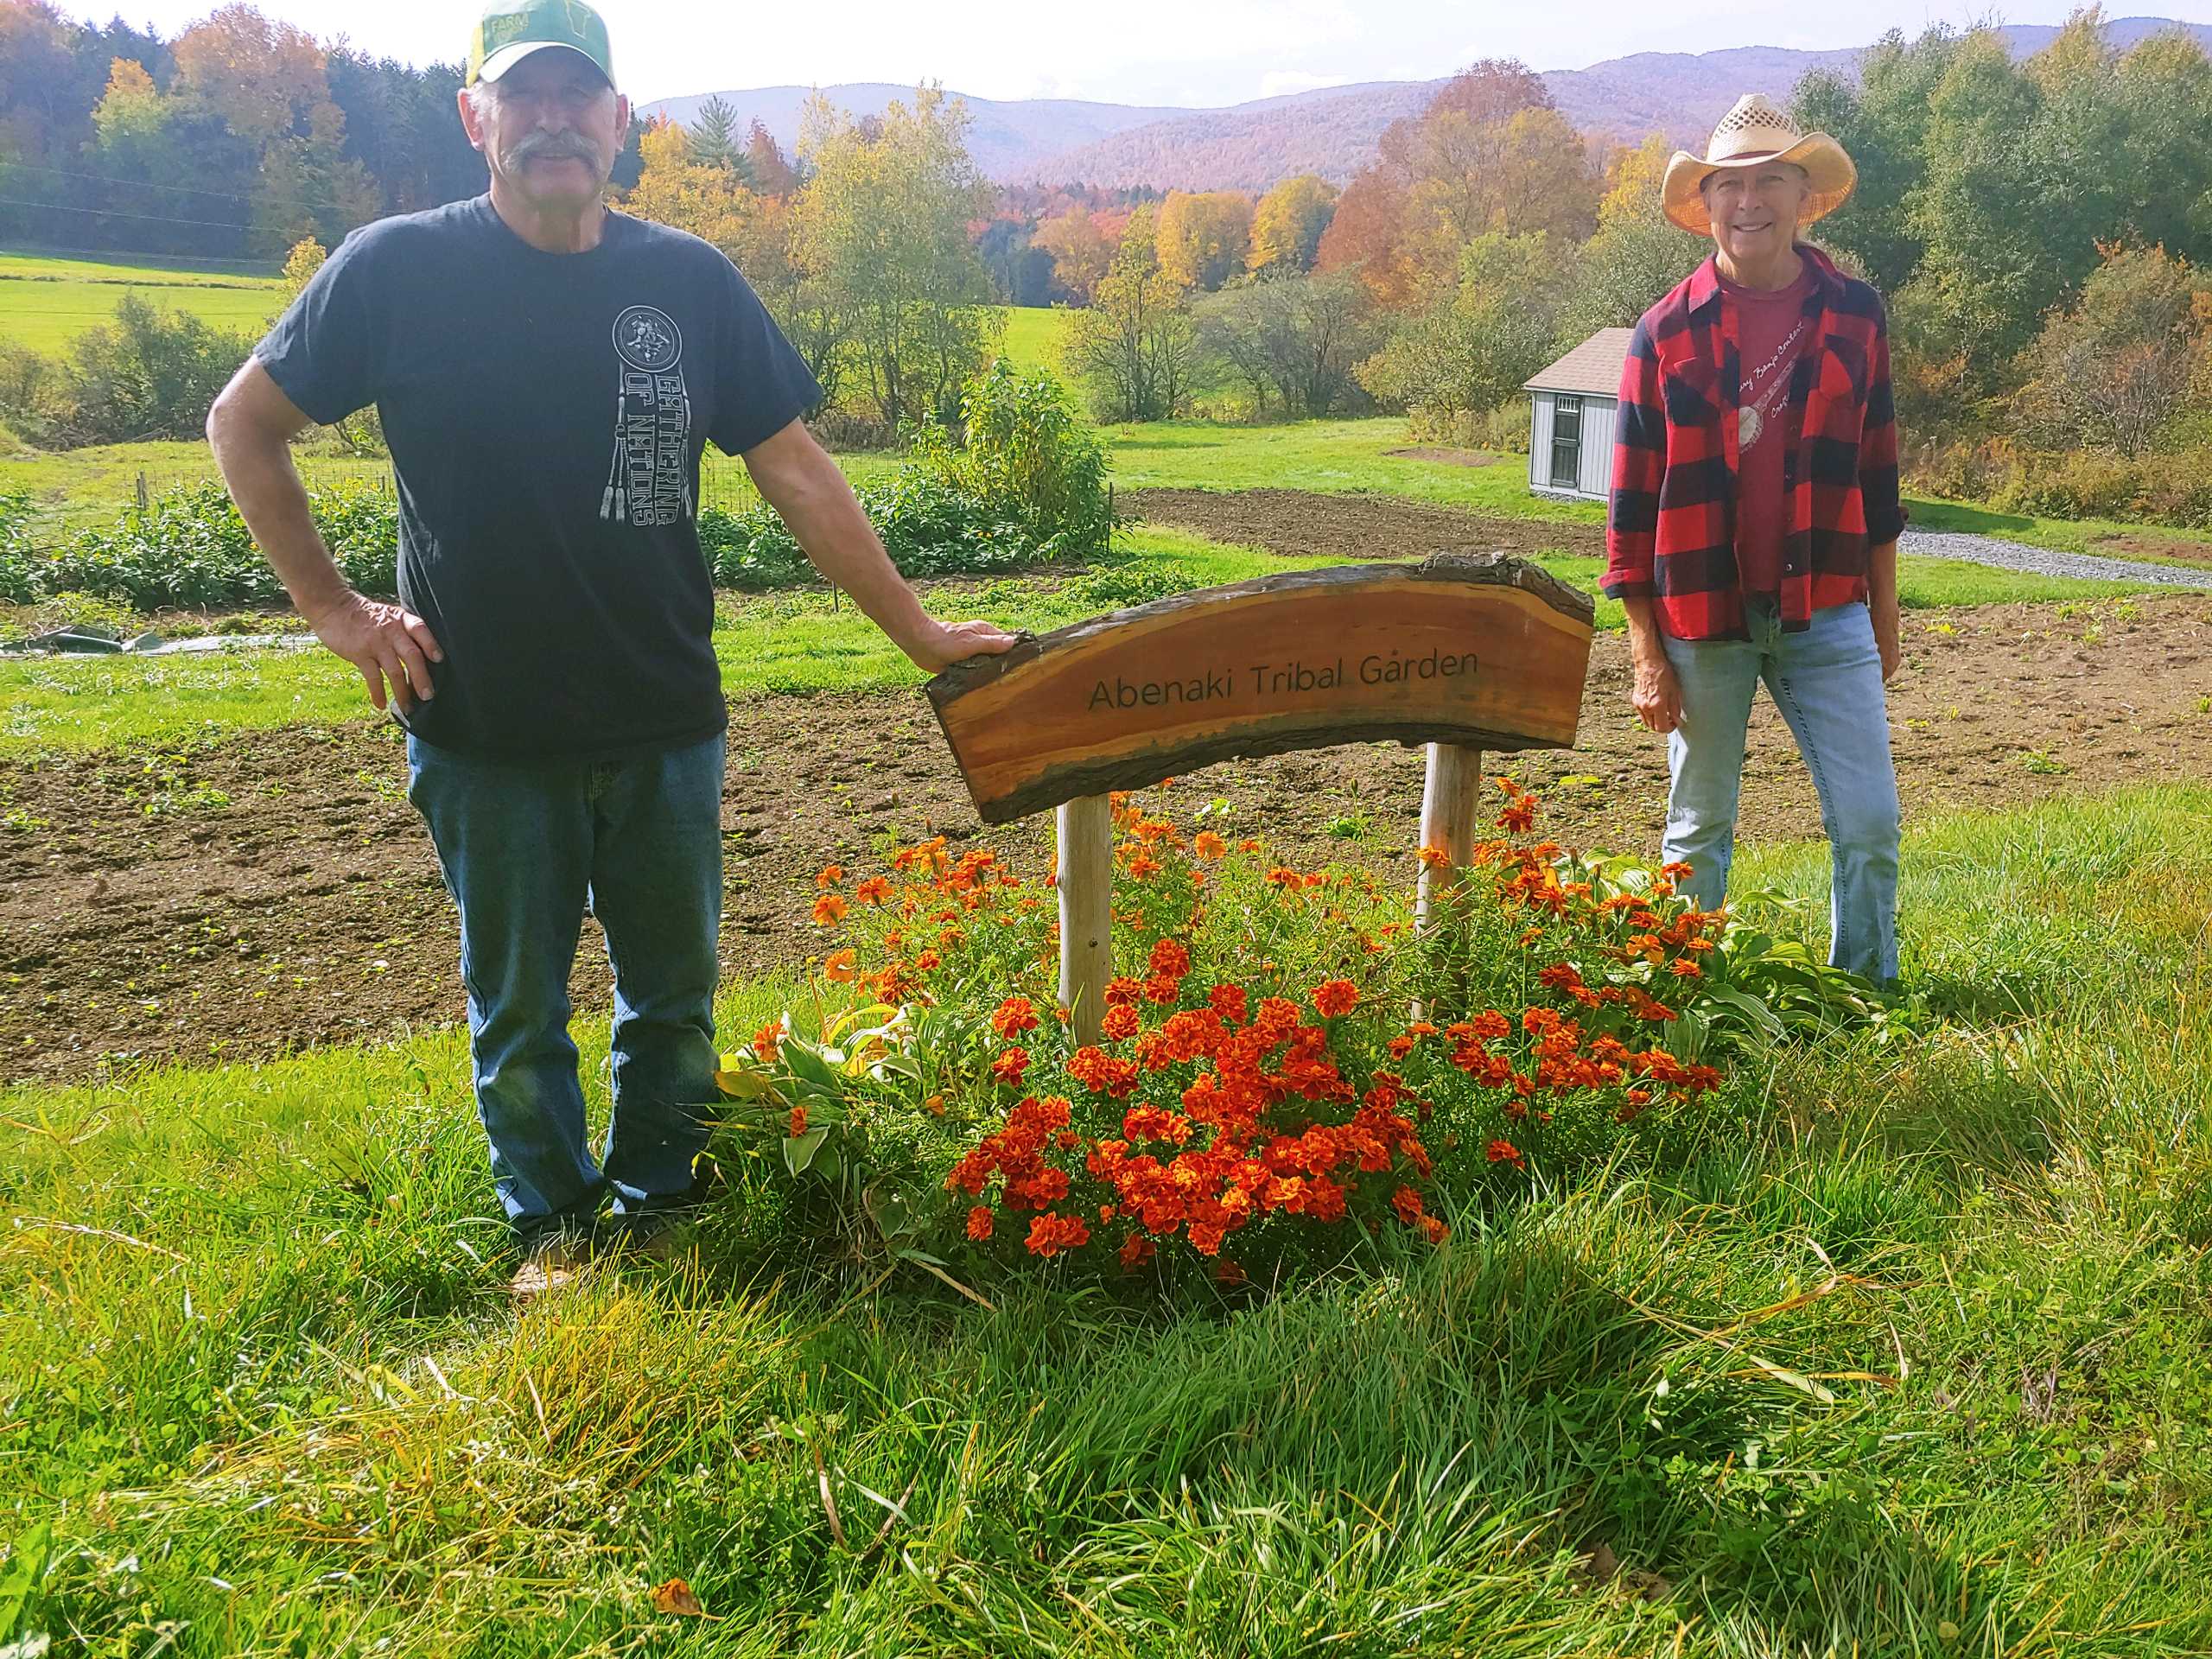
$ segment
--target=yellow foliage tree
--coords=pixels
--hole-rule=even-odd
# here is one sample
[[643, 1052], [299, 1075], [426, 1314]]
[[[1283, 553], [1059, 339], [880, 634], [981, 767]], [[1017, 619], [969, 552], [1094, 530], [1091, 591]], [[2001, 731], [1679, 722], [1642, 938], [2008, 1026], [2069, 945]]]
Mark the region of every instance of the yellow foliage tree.
[[639, 137], [641, 167], [638, 181], [622, 200], [622, 207], [634, 216], [675, 226], [703, 238], [734, 257], [749, 243], [748, 225], [759, 215], [759, 201], [733, 169], [693, 160], [690, 142], [683, 125], [662, 118], [647, 126]]
[[1078, 205], [1040, 224], [1032, 238], [1033, 245], [1052, 258], [1055, 279], [1077, 305], [1088, 305], [1111, 263], [1117, 245], [1099, 226], [1094, 213]]
[[1281, 270], [1302, 272], [1313, 270], [1319, 242], [1332, 219], [1338, 195], [1336, 187], [1317, 175], [1309, 174], [1282, 181], [1263, 195], [1254, 212], [1246, 264], [1249, 270]]
[[1171, 280], [1188, 288], [1215, 289], [1244, 266], [1253, 225], [1253, 205], [1248, 197], [1234, 192], [1174, 193], [1166, 197], [1157, 215], [1157, 246], [1160, 270]]

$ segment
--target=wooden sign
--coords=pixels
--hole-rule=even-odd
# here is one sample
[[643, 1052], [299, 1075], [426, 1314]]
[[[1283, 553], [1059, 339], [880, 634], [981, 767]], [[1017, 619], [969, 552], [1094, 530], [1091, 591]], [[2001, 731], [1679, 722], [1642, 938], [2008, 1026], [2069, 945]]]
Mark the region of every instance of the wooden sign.
[[1501, 554], [1444, 554], [1412, 564], [1378, 564], [1291, 573], [1166, 598], [1033, 639], [1003, 655], [956, 664], [929, 683], [929, 695], [982, 820], [1002, 823], [1083, 797], [1139, 787], [1224, 760], [1384, 739], [1507, 751], [1573, 744], [1594, 616], [1592, 601], [1532, 565]]
[[1534, 566], [1502, 554], [1437, 554], [1418, 564], [1376, 565], [1294, 573], [1172, 597], [1021, 642], [1011, 652], [951, 665], [929, 683], [928, 693], [982, 817], [993, 823], [1058, 807], [1060, 994], [1079, 1043], [1100, 1040], [1103, 991], [1111, 976], [1113, 829], [1107, 791], [1137, 788], [1225, 759], [1389, 739], [1428, 745], [1421, 844], [1446, 856], [1422, 861], [1416, 925], [1427, 925], [1471, 854], [1484, 749], [1571, 747], [1575, 737], [1593, 620], [1592, 601]]

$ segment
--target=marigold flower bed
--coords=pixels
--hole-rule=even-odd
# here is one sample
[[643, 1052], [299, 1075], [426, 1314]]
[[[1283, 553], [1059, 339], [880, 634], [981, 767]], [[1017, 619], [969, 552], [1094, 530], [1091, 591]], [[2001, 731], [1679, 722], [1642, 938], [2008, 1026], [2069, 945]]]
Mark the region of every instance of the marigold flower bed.
[[1055, 996], [1058, 939], [1052, 876], [1030, 880], [983, 849], [954, 858], [940, 838], [897, 853], [889, 872], [854, 880], [837, 865], [821, 871], [811, 917], [830, 937], [819, 1035], [802, 1038], [788, 1014], [725, 1062], [734, 1131], [781, 1136], [785, 1166], [847, 1201], [887, 1247], [941, 1272], [947, 1254], [1058, 1261], [1109, 1274], [1201, 1265], [1229, 1283], [1394, 1237], [1434, 1245], [1450, 1235], [1440, 1210], [1488, 1185], [1529, 1180], [1544, 1163], [1603, 1153], [1654, 1109], [1694, 1113], [1742, 1052], [1790, 1034], [1880, 1019], [1871, 989], [1729, 915], [1701, 912], [1676, 893], [1681, 867], [1654, 871], [1534, 838], [1537, 800], [1506, 779], [1497, 827], [1430, 927], [1412, 927], [1413, 870], [1396, 886], [1363, 872], [1297, 870], [1274, 861], [1264, 837], [1184, 830], [1129, 798], [1116, 795], [1116, 976], [1106, 989], [1101, 1043], [1078, 1046]]

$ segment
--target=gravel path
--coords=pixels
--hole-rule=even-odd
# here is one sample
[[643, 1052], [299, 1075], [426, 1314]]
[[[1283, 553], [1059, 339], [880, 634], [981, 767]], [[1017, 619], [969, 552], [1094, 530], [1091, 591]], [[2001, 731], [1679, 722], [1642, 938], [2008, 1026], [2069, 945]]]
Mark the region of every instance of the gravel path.
[[2188, 588], [2212, 588], [2212, 570], [2052, 550], [1972, 533], [1919, 531], [1907, 528], [1899, 538], [1901, 553], [1957, 559], [2034, 574], [2075, 579], [2139, 582]]

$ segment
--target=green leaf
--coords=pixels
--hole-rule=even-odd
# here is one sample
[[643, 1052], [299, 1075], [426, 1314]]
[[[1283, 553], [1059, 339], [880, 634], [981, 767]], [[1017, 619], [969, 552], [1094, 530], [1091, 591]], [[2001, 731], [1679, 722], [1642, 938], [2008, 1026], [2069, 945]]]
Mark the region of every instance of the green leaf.
[[1741, 1013], [1758, 1029], [1772, 1039], [1777, 1039], [1786, 1035], [1786, 1029], [1782, 1021], [1764, 1002], [1739, 990], [1708, 985], [1701, 1001], [1717, 1003]]
[[42, 1521], [33, 1526], [13, 1543], [5, 1571], [0, 1573], [0, 1638], [12, 1635], [44, 1567], [51, 1544], [51, 1522]]
[[829, 1127], [811, 1128], [805, 1134], [797, 1137], [785, 1136], [782, 1143], [784, 1155], [787, 1166], [795, 1176], [804, 1173], [814, 1162], [830, 1133]]

